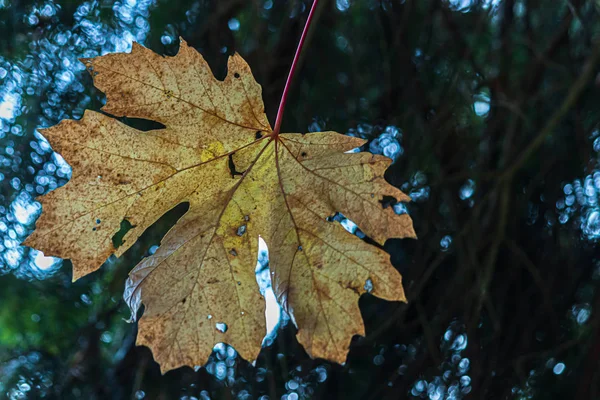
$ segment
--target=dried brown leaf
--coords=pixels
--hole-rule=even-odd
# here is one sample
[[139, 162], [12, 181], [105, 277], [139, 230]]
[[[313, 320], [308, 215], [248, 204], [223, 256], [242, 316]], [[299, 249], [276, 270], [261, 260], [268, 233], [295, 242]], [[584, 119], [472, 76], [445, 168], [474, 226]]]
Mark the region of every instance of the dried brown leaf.
[[[164, 58], [135, 43], [131, 53], [112, 54], [83, 61], [94, 77], [94, 85], [107, 94], [107, 104], [102, 110], [111, 115], [149, 119], [163, 124], [166, 128], [144, 132], [130, 127], [105, 114], [87, 110], [81, 121], [67, 120], [42, 131], [52, 145], [73, 167], [73, 176], [66, 185], [42, 197], [43, 213], [26, 244], [51, 255], [73, 260], [73, 279], [95, 272], [112, 253], [119, 256], [129, 249], [144, 231], [169, 210], [183, 202], [189, 203], [189, 210], [164, 237], [156, 253], [142, 260], [130, 273], [124, 294], [134, 316], [143, 302], [146, 310], [139, 322], [138, 344], [150, 346], [163, 371], [186, 365], [203, 365], [217, 342], [232, 344], [245, 359], [255, 359], [265, 332], [264, 303], [254, 275], [260, 234], [268, 245], [274, 292], [298, 326], [298, 338], [309, 354], [338, 362], [345, 361], [351, 336], [365, 333], [357, 301], [369, 279], [375, 296], [390, 300], [405, 301], [400, 274], [393, 268], [385, 251], [356, 237], [328, 217], [339, 211], [358, 225], [364, 233], [382, 245], [388, 238], [415, 237], [410, 216], [397, 214], [380, 204], [385, 195], [407, 202], [409, 198], [382, 178], [391, 160], [368, 153], [347, 153], [365, 141], [331, 132], [274, 135], [265, 114], [259, 86], [245, 61], [237, 54], [229, 59], [227, 77], [222, 81], [215, 79], [203, 57], [182, 40], [178, 55]], [[118, 249], [113, 248], [112, 239], [125, 219], [133, 225]], [[228, 165], [232, 161], [239, 174], [233, 174]], [[216, 328], [219, 323], [227, 324], [225, 333]]]

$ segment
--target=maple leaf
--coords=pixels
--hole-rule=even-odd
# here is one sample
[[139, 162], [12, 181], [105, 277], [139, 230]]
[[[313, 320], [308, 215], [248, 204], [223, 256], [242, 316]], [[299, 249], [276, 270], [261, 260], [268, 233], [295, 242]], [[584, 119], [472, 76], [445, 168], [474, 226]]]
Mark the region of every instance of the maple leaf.
[[[259, 87], [245, 61], [237, 54], [229, 58], [227, 78], [218, 81], [201, 55], [183, 41], [175, 57], [162, 57], [135, 43], [132, 51], [83, 60], [94, 78], [94, 84], [108, 96], [102, 113], [87, 110], [80, 121], [66, 120], [42, 132], [73, 169], [70, 182], [41, 198], [43, 213], [26, 244], [50, 255], [73, 260], [73, 280], [97, 270], [110, 254], [123, 255], [145, 230], [176, 205], [187, 202], [190, 208], [164, 237], [156, 253], [142, 260], [130, 273], [124, 295], [134, 317], [143, 302], [137, 344], [149, 346], [163, 371], [186, 365], [204, 365], [215, 344], [223, 341], [235, 347], [242, 357], [252, 360], [258, 355], [265, 332], [264, 302], [255, 279], [259, 235], [267, 242], [274, 293], [298, 326], [298, 339], [310, 355], [343, 363], [353, 334], [365, 335], [358, 302], [368, 280], [374, 295], [387, 300], [405, 301], [400, 274], [391, 266], [388, 253], [347, 232], [339, 223], [328, 218], [338, 211], [356, 223], [364, 233], [381, 245], [389, 238], [415, 237], [410, 217], [381, 206], [385, 195], [404, 202], [410, 198], [384, 180], [383, 174], [391, 161], [383, 156], [348, 152], [366, 141], [332, 132], [300, 134], [274, 134], [266, 117]], [[164, 129], [141, 131], [123, 124], [111, 116], [140, 118], [163, 123]], [[133, 225], [115, 250], [112, 239], [125, 219]]]

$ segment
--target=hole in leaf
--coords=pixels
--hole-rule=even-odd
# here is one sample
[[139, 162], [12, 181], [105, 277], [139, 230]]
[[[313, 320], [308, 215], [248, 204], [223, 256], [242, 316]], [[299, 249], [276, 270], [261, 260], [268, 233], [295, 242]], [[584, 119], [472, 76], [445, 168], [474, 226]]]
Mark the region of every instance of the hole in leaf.
[[340, 213], [337, 212], [331, 215], [326, 218], [326, 221], [331, 222], [336, 221], [334, 220], [339, 220]]
[[215, 326], [217, 330], [223, 333], [225, 333], [227, 330], [228, 329], [227, 324], [221, 322], [217, 322]]
[[230, 154], [228, 157], [228, 167], [230, 171], [231, 177], [233, 178], [236, 176], [242, 175], [242, 173], [236, 170], [236, 168], [235, 164], [233, 160], [233, 154]]
[[365, 283], [364, 288], [367, 293], [371, 293], [372, 292], [374, 288], [372, 280], [369, 278], [368, 278]]
[[118, 248], [119, 247], [123, 244], [123, 239], [127, 232], [133, 228], [133, 225], [126, 219], [125, 219], [121, 222], [120, 226], [120, 230], [112, 237], [112, 240], [114, 248]]
[[234, 77], [236, 78], [240, 78], [240, 74], [236, 72], [235, 74], [234, 72]]
[[394, 205], [399, 202], [392, 196], [390, 196], [384, 195], [380, 201], [380, 204], [381, 202], [383, 208], [385, 209], [391, 206], [395, 206]]
[[148, 131], [155, 130], [164, 129], [167, 127], [161, 123], [152, 120], [146, 119], [127, 117], [118, 117], [112, 116], [116, 119], [128, 126], [141, 131]]
[[273, 290], [272, 283], [273, 272], [269, 269], [269, 258], [267, 245], [263, 239], [259, 236], [258, 243], [258, 259], [255, 271], [257, 283], [259, 287], [260, 292], [265, 299], [265, 311], [266, 329], [267, 333], [263, 342], [268, 344], [273, 338], [276, 333], [278, 326], [290, 318], [283, 310]]
[[261, 131], [257, 131], [255, 135], [255, 138], [258, 139], [262, 138], [263, 135]]

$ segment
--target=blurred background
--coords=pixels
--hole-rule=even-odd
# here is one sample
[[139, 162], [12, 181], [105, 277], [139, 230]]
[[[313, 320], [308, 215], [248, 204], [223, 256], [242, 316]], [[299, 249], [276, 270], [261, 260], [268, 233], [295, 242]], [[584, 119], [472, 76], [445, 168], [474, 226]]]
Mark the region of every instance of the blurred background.
[[[121, 297], [128, 271], [143, 257], [153, 253], [165, 232], [185, 210], [185, 204], [169, 212], [120, 259], [110, 258], [100, 270], [71, 284], [71, 264], [19, 245], [34, 228], [41, 210], [34, 198], [66, 183], [72, 170], [35, 129], [53, 125], [65, 118], [80, 118], [85, 109], [100, 109], [104, 100], [77, 58], [127, 51], [136, 40], [160, 54], [175, 55], [181, 36], [204, 55], [218, 77], [224, 77], [227, 57], [237, 51], [248, 61], [263, 90], [267, 113], [273, 123], [285, 79], [312, 1], [305, 0], [62, 0], [0, 0], [0, 398], [15, 399], [432, 399], [600, 399], [600, 169], [600, 0], [321, 0], [292, 86], [282, 131], [297, 132], [332, 130], [368, 139], [367, 149], [394, 159], [386, 178], [413, 198], [410, 204], [390, 204], [397, 213], [410, 213], [420, 240], [389, 240], [384, 247], [403, 276], [409, 304], [384, 302], [366, 293], [359, 299], [368, 336], [354, 338], [345, 365], [310, 359], [295, 339], [295, 328], [274, 301], [269, 281], [268, 258], [263, 250], [257, 265], [257, 281], [267, 300], [271, 331], [257, 360], [250, 364], [224, 343], [216, 346], [207, 365], [175, 369], [162, 376], [148, 348], [135, 347], [136, 325], [125, 322], [130, 314]], [[358, 226], [338, 215], [346, 230], [364, 238]]]

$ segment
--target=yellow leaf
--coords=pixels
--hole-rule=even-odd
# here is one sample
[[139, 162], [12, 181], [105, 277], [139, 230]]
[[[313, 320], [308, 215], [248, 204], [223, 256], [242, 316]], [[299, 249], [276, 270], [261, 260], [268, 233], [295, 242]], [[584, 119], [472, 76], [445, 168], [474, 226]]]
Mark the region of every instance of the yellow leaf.
[[[139, 322], [138, 344], [150, 347], [164, 371], [184, 365], [204, 365], [215, 344], [223, 341], [235, 347], [242, 357], [252, 360], [258, 355], [265, 332], [264, 303], [255, 279], [259, 235], [267, 242], [274, 292], [297, 325], [299, 341], [311, 356], [344, 362], [352, 335], [365, 333], [357, 301], [369, 281], [373, 294], [384, 299], [405, 301], [400, 274], [393, 268], [385, 251], [352, 235], [330, 217], [338, 211], [356, 223], [364, 233], [382, 245], [388, 238], [415, 237], [410, 217], [382, 207], [381, 201], [385, 195], [407, 202], [409, 198], [382, 178], [391, 160], [368, 153], [348, 153], [365, 141], [331, 132], [274, 135], [265, 114], [259, 86], [245, 61], [237, 54], [229, 59], [227, 77], [222, 81], [215, 79], [203, 57], [182, 40], [178, 55], [164, 58], [135, 43], [131, 54], [120, 53], [84, 60], [98, 88], [107, 94], [106, 114], [148, 119], [164, 124], [165, 128], [145, 132], [130, 127], [105, 114], [87, 110], [80, 121], [66, 120], [41, 132], [73, 168], [72, 178], [66, 185], [42, 197], [43, 213], [26, 244], [53, 256], [73, 260], [73, 280], [95, 271], [113, 253], [120, 257], [159, 218], [179, 203], [189, 203], [189, 210], [164, 237], [156, 253], [142, 260], [130, 273], [124, 294], [134, 316], [143, 302], [146, 310]], [[124, 219], [133, 225], [118, 249], [113, 248], [112, 239]]]

